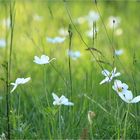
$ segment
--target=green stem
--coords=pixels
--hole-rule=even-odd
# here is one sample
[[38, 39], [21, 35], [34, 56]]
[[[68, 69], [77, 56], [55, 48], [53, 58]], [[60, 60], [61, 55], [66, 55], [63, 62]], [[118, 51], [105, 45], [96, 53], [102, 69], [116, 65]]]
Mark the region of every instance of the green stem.
[[61, 131], [61, 105], [59, 108], [59, 138], [61, 139], [62, 136]]
[[126, 135], [127, 127], [128, 116], [129, 110], [129, 105], [128, 103], [128, 108], [127, 108], [125, 120], [124, 129], [123, 139], [126, 139]]

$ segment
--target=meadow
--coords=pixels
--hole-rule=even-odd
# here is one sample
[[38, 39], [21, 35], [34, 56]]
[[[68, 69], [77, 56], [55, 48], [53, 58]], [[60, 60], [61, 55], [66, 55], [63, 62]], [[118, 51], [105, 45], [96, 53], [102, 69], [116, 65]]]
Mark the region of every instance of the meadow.
[[122, 0], [119, 1], [115, 0], [110, 1], [102, 0], [63, 0], [10, 0], [0, 0], [0, 92], [0, 140], [13, 139], [82, 139], [140, 139], [140, 89], [139, 85], [140, 81], [139, 77], [140, 73], [140, 18], [139, 13], [140, 5], [140, 1]]

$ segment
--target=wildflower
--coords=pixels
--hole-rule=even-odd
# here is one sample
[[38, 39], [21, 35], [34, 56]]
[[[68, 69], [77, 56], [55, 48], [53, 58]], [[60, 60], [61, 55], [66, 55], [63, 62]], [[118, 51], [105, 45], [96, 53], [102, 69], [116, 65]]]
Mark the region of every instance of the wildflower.
[[87, 18], [86, 20], [86, 16], [82, 16], [84, 17], [79, 17], [74, 21], [79, 24], [84, 24], [82, 23], [86, 22]]
[[70, 57], [74, 60], [75, 60], [81, 56], [81, 55], [80, 51], [74, 51], [70, 50], [67, 52]]
[[75, 104], [73, 103], [68, 101], [68, 100], [63, 94], [60, 98], [54, 93], [52, 93], [53, 99], [54, 99], [53, 104], [54, 105], [59, 105], [57, 106], [61, 105], [72, 106]]
[[122, 49], [118, 50], [115, 50], [115, 55], [119, 56], [123, 54], [124, 50]]
[[93, 121], [92, 121], [95, 116], [95, 113], [92, 111], [88, 111], [88, 120], [90, 124], [91, 125]]
[[117, 28], [119, 25], [121, 21], [120, 17], [117, 17], [111, 16], [110, 15], [108, 24], [109, 28]]
[[41, 58], [37, 57], [39, 56], [34, 56], [34, 61], [33, 62], [37, 63], [35, 64], [40, 64], [40, 65], [44, 64], [48, 64], [49, 63], [56, 58], [51, 58], [53, 59], [49, 60], [49, 57], [45, 55], [41, 55]]
[[92, 29], [87, 31], [86, 34], [88, 37], [93, 38], [93, 36], [95, 36], [98, 31], [98, 29], [94, 29], [93, 31], [93, 27]]
[[115, 31], [115, 35], [119, 36], [123, 34], [123, 30], [121, 28], [117, 28]]
[[46, 40], [50, 43], [54, 43], [52, 44], [59, 43], [63, 43], [65, 39], [65, 37], [57, 37], [53, 38], [47, 37]]
[[37, 21], [42, 21], [43, 19], [43, 17], [39, 15], [35, 14], [33, 17], [34, 20]]
[[0, 39], [0, 48], [4, 48], [6, 46], [6, 42], [5, 39]]
[[10, 84], [14, 86], [12, 90], [11, 89], [11, 93], [16, 89], [18, 85], [27, 83], [30, 79], [31, 81], [31, 78], [30, 77], [26, 78], [17, 78], [15, 82], [16, 83], [12, 83]]
[[64, 28], [60, 28], [59, 31], [58, 31], [61, 36], [68, 36], [68, 30]]
[[100, 83], [100, 85], [107, 82], [111, 82], [114, 77], [117, 77], [121, 75], [119, 72], [116, 72], [116, 67], [110, 72], [107, 70], [106, 69], [102, 71], [102, 73], [105, 77], [105, 79], [103, 79]]
[[116, 80], [115, 79], [114, 84], [112, 87], [117, 93], [121, 99], [127, 103], [136, 103], [140, 101], [140, 95], [134, 98], [133, 97], [132, 91], [130, 90], [128, 90], [128, 85], [124, 83], [123, 84], [120, 80]]
[[93, 11], [89, 11], [88, 15], [86, 17], [87, 20], [90, 28], [91, 27], [93, 26], [93, 22], [96, 22], [99, 18], [99, 14], [97, 12]]

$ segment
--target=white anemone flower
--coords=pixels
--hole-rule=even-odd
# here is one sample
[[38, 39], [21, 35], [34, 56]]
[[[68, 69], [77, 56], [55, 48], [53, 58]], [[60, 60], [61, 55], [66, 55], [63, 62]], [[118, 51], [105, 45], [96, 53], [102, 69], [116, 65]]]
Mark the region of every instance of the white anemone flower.
[[68, 30], [69, 29], [61, 28], [60, 27], [59, 31], [58, 31], [61, 36], [65, 36], [64, 37], [69, 35]]
[[109, 28], [115, 28], [119, 27], [119, 26], [121, 22], [121, 18], [119, 17], [110, 16], [109, 19], [108, 24]]
[[140, 100], [140, 95], [134, 98], [131, 90], [128, 90], [128, 85], [124, 83], [123, 84], [120, 80], [116, 80], [115, 79], [114, 84], [112, 87], [117, 93], [121, 99], [127, 103], [138, 103]]
[[65, 41], [65, 37], [56, 37], [52, 38], [48, 37], [46, 38], [47, 42], [54, 44], [59, 43], [63, 43]]
[[110, 73], [108, 70], [104, 69], [102, 72], [102, 73], [105, 77], [105, 79], [103, 79], [100, 83], [100, 85], [107, 82], [111, 82], [114, 77], [117, 77], [121, 75], [120, 72], [116, 72], [116, 66]]
[[61, 105], [72, 106], [74, 105], [74, 103], [70, 102], [69, 101], [63, 94], [60, 98], [54, 93], [52, 93], [53, 99], [54, 99], [53, 104], [54, 105], [59, 105], [57, 106]]
[[123, 54], [124, 52], [124, 50], [122, 49], [118, 49], [120, 50], [115, 50], [115, 55], [119, 56]]
[[5, 39], [1, 38], [3, 39], [0, 39], [0, 48], [4, 48], [6, 46], [6, 42]]
[[68, 53], [68, 57], [69, 56], [74, 60], [75, 60], [81, 56], [81, 55], [80, 51], [76, 51], [68, 50], [67, 55]]
[[86, 32], [86, 34], [89, 38], [93, 38], [96, 34], [98, 31], [98, 29], [94, 29], [94, 31], [92, 27], [91, 29]]
[[99, 14], [97, 12], [91, 10], [91, 12], [90, 10], [87, 16], [86, 17], [87, 20], [90, 28], [91, 27], [93, 26], [93, 22], [96, 22], [99, 18]]
[[33, 62], [37, 63], [35, 64], [40, 64], [40, 65], [44, 64], [48, 64], [49, 63], [56, 58], [51, 58], [53, 59], [49, 60], [50, 58], [49, 57], [45, 55], [41, 55], [40, 59], [38, 56], [34, 56], [34, 61]]
[[11, 89], [11, 93], [16, 89], [18, 85], [27, 83], [30, 79], [31, 81], [31, 78], [30, 77], [26, 78], [17, 78], [15, 82], [16, 83], [12, 83], [10, 84], [14, 86], [12, 90]]

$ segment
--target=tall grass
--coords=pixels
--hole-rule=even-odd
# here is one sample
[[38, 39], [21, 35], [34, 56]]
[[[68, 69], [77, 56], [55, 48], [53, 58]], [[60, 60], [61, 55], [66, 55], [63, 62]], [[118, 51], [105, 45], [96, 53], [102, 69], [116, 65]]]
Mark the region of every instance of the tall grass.
[[[116, 77], [129, 85], [129, 89], [133, 91], [134, 96], [139, 95], [140, 89], [138, 85], [139, 81], [139, 67], [140, 65], [138, 60], [140, 55], [139, 50], [139, 15], [139, 3], [129, 1], [125, 3], [118, 1], [113, 2], [101, 1], [87, 2], [79, 1], [76, 2], [72, 1], [42, 1], [25, 1], [25, 2], [14, 0], [16, 1], [5, 2], [1, 1], [0, 4], [1, 11], [0, 16], [0, 29], [2, 32], [0, 38], [5, 36], [6, 44], [6, 48], [0, 48], [0, 62], [2, 66], [0, 70], [1, 79], [0, 90], [0, 103], [2, 106], [0, 112], [0, 138], [13, 139], [140, 139], [139, 125], [140, 121], [139, 112], [139, 103], [135, 104], [128, 104], [122, 101], [112, 89], [113, 81], [103, 85], [98, 84], [104, 77], [100, 72], [105, 69], [110, 71], [117, 66], [117, 71], [121, 72], [122, 76]], [[90, 10], [96, 11], [99, 15], [99, 20], [92, 24], [92, 30], [97, 29], [96, 34], [89, 38], [85, 35], [88, 28], [88, 23], [79, 24], [75, 21], [79, 17], [86, 16]], [[52, 92], [56, 93], [59, 97], [62, 95], [66, 96], [70, 101], [74, 103], [74, 106], [54, 106], [53, 101]], [[60, 36], [58, 30], [63, 27], [66, 28], [68, 33], [64, 42], [53, 44], [46, 41], [46, 37], [52, 37]], [[115, 21], [113, 21], [113, 28], [109, 30], [108, 23], [108, 16], [117, 16], [121, 17], [120, 27], [123, 31], [123, 34], [119, 36], [116, 35]], [[11, 89], [10, 83], [19, 77], [27, 77], [28, 75], [33, 79], [25, 85], [19, 85], [13, 93], [10, 93]], [[56, 58], [56, 60], [42, 66], [33, 62], [34, 56], [40, 56], [44, 53], [51, 58]], [[68, 50], [81, 52], [81, 56], [74, 61], [71, 56], [67, 54]], [[2, 20], [9, 17], [10, 21], [10, 26], [3, 27]], [[115, 56], [115, 50], [124, 48], [124, 54], [121, 56]], [[92, 119], [92, 123], [89, 123], [88, 114], [90, 110], [96, 114]], [[3, 132], [6, 136], [2, 136]]]

